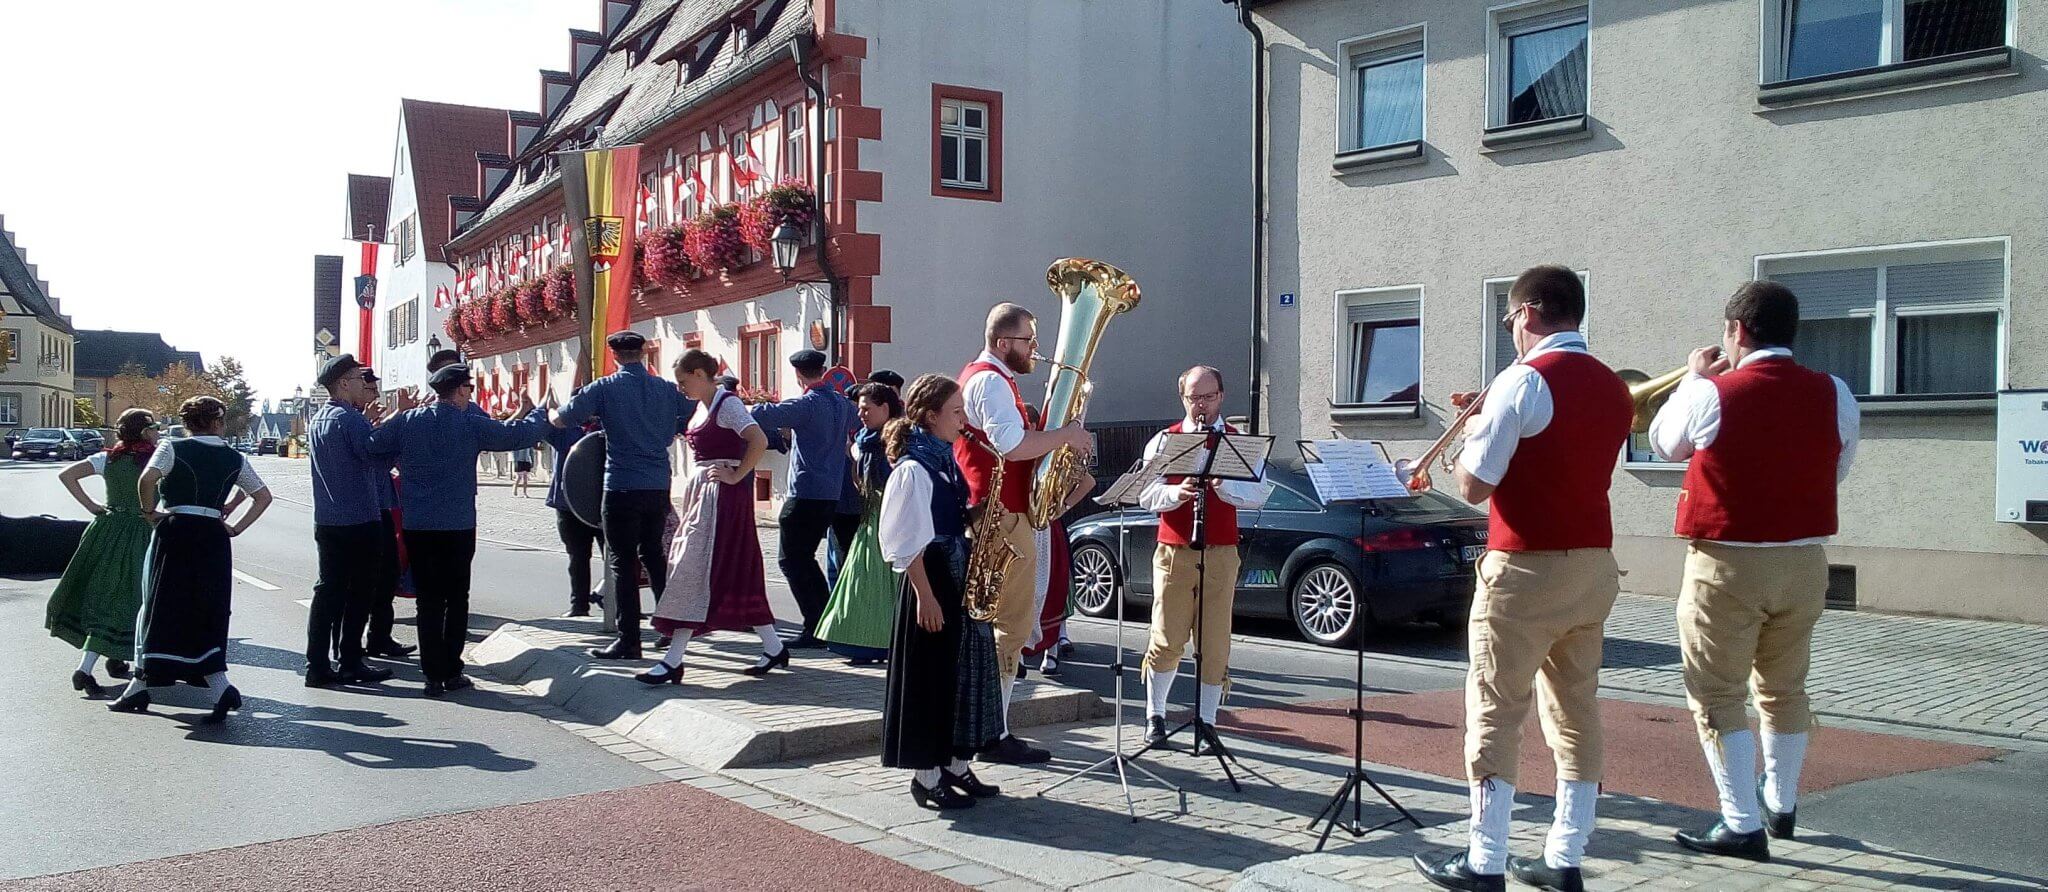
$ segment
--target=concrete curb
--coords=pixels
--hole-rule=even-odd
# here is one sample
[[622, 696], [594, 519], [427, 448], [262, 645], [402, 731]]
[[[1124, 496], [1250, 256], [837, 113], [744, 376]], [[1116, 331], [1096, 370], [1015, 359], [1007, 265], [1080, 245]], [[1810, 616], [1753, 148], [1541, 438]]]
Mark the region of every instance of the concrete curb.
[[[707, 771], [723, 771], [811, 757], [844, 750], [880, 746], [882, 723], [879, 710], [843, 709], [805, 723], [772, 727], [723, 707], [718, 700], [694, 696], [689, 686], [649, 688], [616, 667], [596, 667], [577, 649], [563, 648], [559, 633], [510, 622], [473, 647], [471, 654], [480, 667], [506, 683], [518, 686], [593, 725], [598, 725], [669, 757]], [[1011, 726], [1019, 728], [1084, 721], [1110, 715], [1110, 706], [1092, 691], [1041, 684], [1028, 686], [1029, 695], [1012, 703]], [[833, 666], [803, 666], [799, 672], [832, 672]]]

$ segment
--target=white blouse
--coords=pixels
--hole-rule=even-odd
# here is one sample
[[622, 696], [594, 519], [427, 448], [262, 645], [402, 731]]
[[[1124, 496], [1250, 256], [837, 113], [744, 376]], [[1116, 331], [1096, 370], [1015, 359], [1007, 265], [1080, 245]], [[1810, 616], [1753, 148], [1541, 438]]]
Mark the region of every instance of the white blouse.
[[[721, 399], [714, 397], [719, 407], [715, 421], [719, 426], [735, 432], [743, 432], [747, 427], [758, 426], [741, 399], [734, 397]], [[708, 403], [700, 403], [689, 425], [692, 429], [700, 427], [709, 420], [710, 410]]]
[[930, 475], [921, 464], [906, 458], [896, 464], [886, 484], [878, 522], [878, 539], [883, 556], [899, 572], [906, 570], [922, 553], [925, 547], [937, 538], [931, 511], [933, 485]]

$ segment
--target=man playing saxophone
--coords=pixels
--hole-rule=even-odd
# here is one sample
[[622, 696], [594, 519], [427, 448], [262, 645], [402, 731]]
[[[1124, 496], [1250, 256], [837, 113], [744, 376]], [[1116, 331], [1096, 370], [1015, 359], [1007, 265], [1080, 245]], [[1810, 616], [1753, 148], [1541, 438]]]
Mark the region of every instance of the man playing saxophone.
[[[1166, 740], [1165, 713], [1184, 648], [1198, 627], [1199, 701], [1197, 720], [1203, 728], [1213, 727], [1227, 678], [1236, 582], [1240, 566], [1238, 508], [1258, 508], [1269, 490], [1262, 481], [1210, 481], [1202, 543], [1195, 540], [1195, 511], [1202, 483], [1175, 477], [1151, 481], [1139, 496], [1140, 507], [1160, 515], [1153, 569], [1155, 598], [1146, 660], [1148, 744], [1158, 746]], [[1178, 391], [1186, 413], [1184, 419], [1156, 435], [1143, 450], [1147, 462], [1159, 454], [1168, 434], [1207, 432], [1239, 433], [1222, 420], [1223, 380], [1217, 368], [1197, 365], [1178, 377]]]
[[[1603, 762], [1597, 692], [1604, 622], [1619, 592], [1619, 571], [1612, 553], [1612, 524], [1607, 494], [1620, 449], [1631, 432], [1633, 409], [1628, 389], [1617, 375], [1588, 352], [1580, 327], [1586, 301], [1577, 275], [1562, 266], [1538, 266], [1523, 272], [1511, 286], [1504, 326], [1511, 330], [1520, 359], [1493, 380], [1473, 420], [1455, 472], [1460, 493], [1471, 504], [1490, 500], [1489, 549], [1477, 568], [1478, 583], [1470, 616], [1465, 743], [1471, 810], [1468, 847], [1452, 856], [1414, 857], [1419, 872], [1440, 888], [1501, 891], [1508, 871], [1527, 884], [1554, 890], [1581, 890], [1580, 862], [1592, 828]], [[1541, 859], [1509, 857], [1508, 842], [1523, 723], [1531, 704], [1533, 684], [1542, 701], [1543, 733], [1555, 756], [1558, 780], [1553, 823]]]
[[[1050, 752], [1027, 744], [1007, 731], [1008, 712], [1022, 652], [1036, 623], [1034, 572], [1020, 572], [1036, 565], [1034, 533], [1027, 521], [1036, 460], [1060, 446], [1070, 447], [1085, 457], [1092, 443], [1082, 424], [1072, 423], [1053, 431], [1035, 430], [1026, 421], [1024, 403], [1014, 377], [1032, 372], [1037, 341], [1035, 317], [1021, 306], [1003, 302], [990, 310], [985, 325], [985, 349], [961, 374], [968, 428], [953, 448], [969, 489], [970, 507], [979, 507], [994, 497], [1007, 512], [1001, 524], [1003, 539], [1015, 550], [1014, 569], [1004, 576], [994, 624], [1005, 726], [1003, 737], [978, 755], [983, 761], [1026, 765], [1050, 760]], [[1002, 470], [1001, 492], [992, 492], [999, 456]]]
[[[1677, 843], [1694, 851], [1761, 861], [1769, 859], [1767, 836], [1792, 838], [1798, 781], [1811, 721], [1805, 685], [1812, 632], [1824, 608], [1829, 571], [1822, 543], [1837, 530], [1837, 485], [1848, 472], [1860, 434], [1860, 409], [1843, 380], [1799, 365], [1790, 349], [1799, 325], [1799, 303], [1791, 291], [1776, 282], [1756, 281], [1741, 286], [1726, 304], [1722, 347], [1702, 347], [1691, 354], [1689, 372], [1649, 426], [1652, 448], [1665, 460], [1690, 460], [1677, 508], [1676, 533], [1690, 540], [1677, 609], [1685, 686], [1719, 798], [1721, 820], [1703, 832], [1679, 831]], [[1762, 729], [1762, 781], [1757, 772], [1758, 738], [1749, 728], [1745, 705], [1753, 680]]]

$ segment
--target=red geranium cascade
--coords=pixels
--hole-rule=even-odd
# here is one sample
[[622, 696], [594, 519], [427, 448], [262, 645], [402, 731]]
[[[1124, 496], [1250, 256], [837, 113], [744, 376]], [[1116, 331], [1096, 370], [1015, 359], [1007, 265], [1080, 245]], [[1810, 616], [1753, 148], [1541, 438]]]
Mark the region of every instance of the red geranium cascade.
[[571, 318], [575, 315], [576, 303], [575, 292], [576, 280], [573, 268], [568, 264], [562, 264], [549, 271], [544, 280], [542, 304], [545, 317], [550, 320]]
[[652, 284], [672, 290], [678, 290], [698, 275], [697, 269], [692, 263], [687, 248], [688, 224], [676, 224], [652, 230], [644, 236], [641, 268], [647, 280]]
[[544, 306], [545, 281], [537, 277], [525, 281], [513, 290], [513, 299], [516, 318], [520, 326], [539, 326], [549, 321]]
[[699, 216], [686, 224], [685, 249], [690, 262], [698, 269], [707, 271], [736, 269], [745, 263], [746, 244], [740, 230], [738, 209], [732, 205], [721, 205]]
[[771, 251], [774, 231], [782, 222], [788, 222], [807, 235], [815, 213], [815, 198], [809, 187], [800, 180], [786, 177], [761, 194], [740, 205], [738, 213], [741, 235], [747, 245], [765, 256]]

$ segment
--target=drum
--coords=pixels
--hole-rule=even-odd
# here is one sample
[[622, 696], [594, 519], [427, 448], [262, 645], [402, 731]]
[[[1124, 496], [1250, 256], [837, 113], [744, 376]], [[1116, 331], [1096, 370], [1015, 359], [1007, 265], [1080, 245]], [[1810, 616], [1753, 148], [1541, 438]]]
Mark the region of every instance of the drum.
[[562, 464], [561, 489], [573, 515], [591, 528], [602, 529], [603, 480], [606, 460], [604, 432], [600, 430], [585, 435], [572, 446]]

